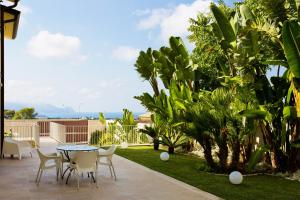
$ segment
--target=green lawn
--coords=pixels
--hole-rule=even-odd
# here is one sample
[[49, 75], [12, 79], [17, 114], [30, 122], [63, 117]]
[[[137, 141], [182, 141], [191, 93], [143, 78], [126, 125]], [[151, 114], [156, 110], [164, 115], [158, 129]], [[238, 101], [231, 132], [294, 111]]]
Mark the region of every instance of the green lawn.
[[200, 189], [216, 195], [225, 199], [232, 200], [246, 200], [261, 199], [265, 200], [269, 199], [276, 200], [293, 200], [300, 199], [300, 182], [296, 181], [286, 180], [282, 178], [264, 175], [252, 176], [244, 177], [244, 182], [240, 185], [233, 185], [229, 183], [228, 176], [211, 174], [199, 171], [198, 168], [204, 161], [194, 156], [177, 154], [170, 156], [170, 160], [166, 162], [161, 161], [159, 158], [160, 151], [156, 151], [152, 150], [152, 147], [146, 146], [139, 146], [137, 147], [130, 147], [127, 149], [117, 149], [116, 153], [121, 156], [145, 166], [154, 170], [175, 178], [194, 186]]

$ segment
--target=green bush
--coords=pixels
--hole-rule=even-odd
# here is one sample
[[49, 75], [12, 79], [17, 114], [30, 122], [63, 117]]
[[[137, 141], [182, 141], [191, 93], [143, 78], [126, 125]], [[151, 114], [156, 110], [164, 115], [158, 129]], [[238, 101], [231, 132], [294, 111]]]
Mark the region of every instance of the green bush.
[[100, 144], [100, 139], [102, 135], [102, 132], [98, 130], [94, 131], [91, 135], [90, 142], [91, 145], [95, 145]]
[[207, 162], [202, 162], [198, 164], [196, 165], [198, 166], [196, 166], [199, 171], [207, 172], [211, 172], [214, 171], [210, 168], [212, 167], [210, 167], [205, 163]]

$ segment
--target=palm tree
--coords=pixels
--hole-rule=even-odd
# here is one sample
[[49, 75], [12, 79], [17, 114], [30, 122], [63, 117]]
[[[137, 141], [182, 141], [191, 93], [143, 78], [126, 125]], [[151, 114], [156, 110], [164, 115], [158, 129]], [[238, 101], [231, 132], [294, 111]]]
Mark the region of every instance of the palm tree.
[[148, 48], [146, 52], [142, 51], [140, 53], [135, 65], [136, 70], [140, 75], [141, 77], [149, 82], [153, 89], [155, 96], [158, 96], [159, 94], [159, 89], [157, 79], [157, 65], [156, 65], [153, 53], [154, 53], [151, 48]]

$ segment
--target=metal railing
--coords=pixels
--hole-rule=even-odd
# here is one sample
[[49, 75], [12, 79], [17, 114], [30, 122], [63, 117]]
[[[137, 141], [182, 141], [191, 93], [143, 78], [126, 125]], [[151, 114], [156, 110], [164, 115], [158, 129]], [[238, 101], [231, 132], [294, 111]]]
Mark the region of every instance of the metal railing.
[[149, 144], [150, 142], [146, 134], [142, 133], [137, 126], [127, 126], [113, 125], [109, 125], [111, 126], [106, 126], [102, 127], [102, 130], [94, 130], [96, 131], [90, 133], [90, 138], [89, 143], [92, 145], [97, 145], [102, 146], [114, 144], [121, 144], [122, 142], [126, 142], [130, 145], [145, 144]]
[[50, 124], [50, 137], [51, 137], [59, 142], [64, 143], [71, 143], [78, 144], [83, 143], [100, 146], [104, 146], [114, 144], [121, 144], [122, 142], [126, 142], [130, 145], [143, 144], [149, 144], [150, 142], [148, 138], [145, 134], [140, 132], [138, 126], [129, 126], [111, 125], [107, 126], [99, 125], [90, 125], [78, 126], [64, 125], [52, 122]]

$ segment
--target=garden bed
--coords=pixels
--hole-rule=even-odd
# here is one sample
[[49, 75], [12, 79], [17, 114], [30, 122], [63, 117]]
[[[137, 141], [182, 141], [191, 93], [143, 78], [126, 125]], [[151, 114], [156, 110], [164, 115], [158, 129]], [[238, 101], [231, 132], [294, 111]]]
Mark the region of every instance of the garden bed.
[[228, 176], [222, 176], [198, 170], [205, 164], [204, 160], [196, 156], [179, 154], [170, 155], [169, 161], [165, 162], [161, 161], [159, 157], [161, 151], [154, 151], [152, 146], [137, 146], [135, 147], [130, 147], [126, 149], [117, 149], [116, 153], [121, 156], [145, 166], [149, 168], [179, 180], [203, 190], [225, 199], [236, 200], [268, 199], [277, 200], [291, 200], [300, 199], [300, 182], [288, 180], [280, 177], [266, 175], [248, 176], [244, 177], [244, 182], [240, 185], [233, 185], [229, 183]]

